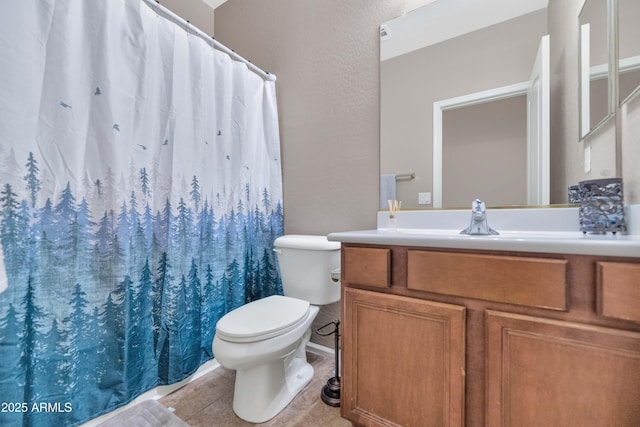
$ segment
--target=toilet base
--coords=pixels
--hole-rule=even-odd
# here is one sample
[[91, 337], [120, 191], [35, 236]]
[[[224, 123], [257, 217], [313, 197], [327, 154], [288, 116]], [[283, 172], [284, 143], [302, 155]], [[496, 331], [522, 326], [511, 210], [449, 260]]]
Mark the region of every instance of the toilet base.
[[236, 374], [233, 405], [233, 409], [237, 416], [248, 422], [257, 423], [265, 422], [274, 417], [286, 407], [293, 399], [310, 381], [314, 374], [313, 367], [304, 359], [292, 355], [284, 359], [277, 360], [269, 364], [262, 365], [246, 370], [237, 370]]

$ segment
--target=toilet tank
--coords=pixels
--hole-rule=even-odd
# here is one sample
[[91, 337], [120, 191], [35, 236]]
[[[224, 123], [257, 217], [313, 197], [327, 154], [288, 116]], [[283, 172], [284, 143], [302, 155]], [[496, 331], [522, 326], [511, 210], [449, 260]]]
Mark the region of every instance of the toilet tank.
[[326, 305], [340, 300], [340, 283], [339, 279], [340, 257], [340, 243], [328, 241], [326, 236], [300, 235], [285, 235], [276, 239], [274, 244], [281, 276], [284, 295], [305, 300], [314, 305]]

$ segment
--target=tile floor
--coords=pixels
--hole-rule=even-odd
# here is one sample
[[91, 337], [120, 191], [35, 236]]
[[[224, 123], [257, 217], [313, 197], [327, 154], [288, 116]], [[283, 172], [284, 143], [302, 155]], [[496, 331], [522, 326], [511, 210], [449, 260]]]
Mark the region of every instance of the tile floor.
[[232, 404], [235, 372], [221, 367], [202, 377], [190, 384], [164, 397], [159, 401], [166, 406], [175, 408], [174, 414], [194, 427], [213, 427], [269, 426], [304, 427], [312, 426], [335, 427], [349, 427], [352, 423], [340, 417], [340, 409], [326, 405], [320, 398], [321, 389], [333, 375], [334, 363], [333, 357], [327, 357], [308, 352], [308, 359], [315, 371], [314, 378], [282, 412], [266, 423], [256, 424], [249, 423], [237, 417], [232, 410]]

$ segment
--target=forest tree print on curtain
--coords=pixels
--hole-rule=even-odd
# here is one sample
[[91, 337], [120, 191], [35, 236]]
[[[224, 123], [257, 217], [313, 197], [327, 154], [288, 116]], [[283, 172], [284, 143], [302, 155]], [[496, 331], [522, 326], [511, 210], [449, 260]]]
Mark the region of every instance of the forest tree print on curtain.
[[182, 380], [213, 356], [211, 346], [218, 318], [244, 303], [283, 291], [272, 246], [283, 231], [282, 192], [275, 86], [162, 16], [139, 0], [24, 0], [0, 4], [0, 241], [8, 285], [0, 297], [0, 426], [51, 426], [76, 425], [122, 405], [155, 386]]

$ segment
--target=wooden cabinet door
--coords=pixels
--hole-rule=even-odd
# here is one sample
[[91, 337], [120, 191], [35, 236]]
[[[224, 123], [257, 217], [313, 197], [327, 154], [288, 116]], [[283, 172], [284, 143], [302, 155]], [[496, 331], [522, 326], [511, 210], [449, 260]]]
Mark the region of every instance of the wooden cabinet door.
[[640, 333], [492, 311], [487, 313], [487, 426], [516, 427], [539, 426], [597, 426], [636, 427], [640, 425]]
[[342, 365], [342, 415], [359, 425], [374, 426], [462, 426], [464, 417], [465, 307], [438, 303], [400, 296], [356, 289], [346, 288], [344, 294]]

